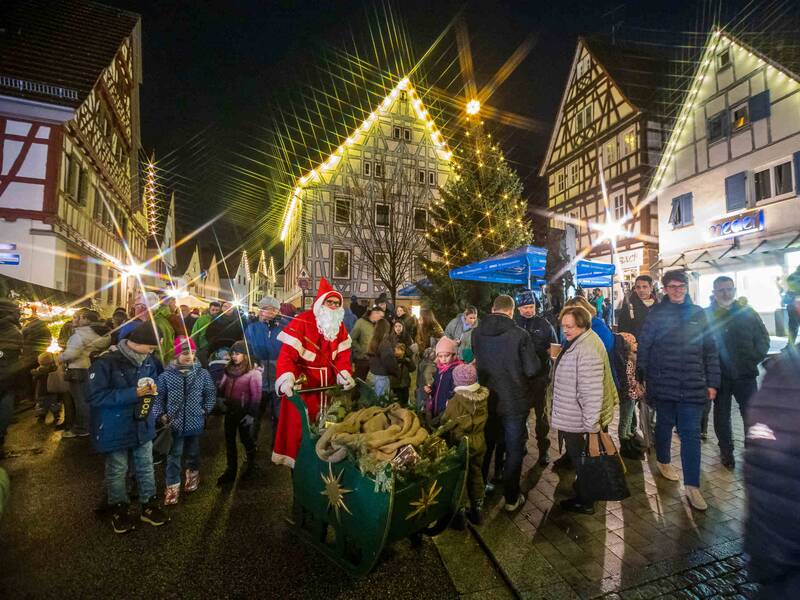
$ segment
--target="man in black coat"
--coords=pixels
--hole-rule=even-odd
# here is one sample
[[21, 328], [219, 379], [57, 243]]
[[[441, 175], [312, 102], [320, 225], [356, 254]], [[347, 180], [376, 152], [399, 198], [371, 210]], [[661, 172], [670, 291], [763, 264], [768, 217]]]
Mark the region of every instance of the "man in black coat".
[[757, 390], [758, 365], [767, 357], [770, 346], [770, 337], [762, 320], [755, 310], [743, 303], [736, 300], [736, 287], [732, 278], [720, 275], [713, 283], [714, 300], [706, 312], [710, 327], [714, 333], [719, 352], [721, 372], [721, 386], [713, 405], [714, 428], [718, 440], [722, 465], [731, 470], [735, 467], [731, 421], [731, 399], [736, 398], [743, 421], [748, 401]]
[[208, 342], [209, 354], [222, 347], [230, 347], [234, 342], [244, 340], [244, 329], [246, 326], [246, 318], [242, 316], [238, 309], [229, 302], [224, 302], [222, 308], [222, 313], [211, 322], [206, 331], [206, 338]]
[[760, 599], [781, 599], [800, 598], [800, 521], [798, 517], [800, 497], [800, 404], [800, 353], [798, 347], [790, 347], [778, 357], [768, 362], [767, 371], [760, 390], [750, 399], [745, 416], [746, 443], [744, 475], [748, 503], [745, 528], [744, 549], [750, 558], [749, 574], [762, 585]]
[[549, 462], [548, 452], [550, 444], [548, 436], [550, 428], [545, 408], [545, 397], [547, 386], [549, 382], [550, 364], [550, 345], [558, 342], [554, 328], [546, 319], [537, 315], [537, 302], [532, 290], [522, 290], [517, 296], [517, 307], [518, 313], [515, 317], [515, 323], [529, 334], [531, 341], [531, 349], [536, 355], [541, 367], [537, 375], [531, 379], [530, 385], [532, 401], [536, 419], [535, 430], [539, 455], [538, 463], [542, 466], [546, 466]]
[[[513, 322], [515, 303], [510, 296], [500, 295], [494, 301], [491, 314], [484, 318], [472, 334], [472, 347], [477, 367], [479, 382], [490, 390], [489, 407], [489, 419], [496, 422], [505, 442], [506, 456], [503, 478], [506, 510], [510, 512], [519, 508], [526, 500], [520, 492], [520, 478], [527, 437], [527, 420], [532, 404], [530, 380], [540, 372], [541, 365], [528, 334]], [[500, 441], [489, 435], [487, 441], [487, 456], [492, 455], [488, 447]], [[485, 461], [484, 470], [489, 465]], [[493, 429], [490, 424], [486, 430]]]
[[19, 320], [19, 309], [13, 301], [5, 298], [0, 298], [0, 458], [5, 454], [3, 449], [7, 430], [13, 416], [15, 396], [18, 385], [17, 379], [21, 369], [21, 358], [23, 343], [23, 338]]
[[655, 304], [657, 300], [654, 291], [652, 278], [647, 275], [641, 275], [636, 278], [633, 291], [629, 293], [618, 312], [618, 332], [623, 333], [629, 333], [638, 339], [639, 333], [647, 315]]

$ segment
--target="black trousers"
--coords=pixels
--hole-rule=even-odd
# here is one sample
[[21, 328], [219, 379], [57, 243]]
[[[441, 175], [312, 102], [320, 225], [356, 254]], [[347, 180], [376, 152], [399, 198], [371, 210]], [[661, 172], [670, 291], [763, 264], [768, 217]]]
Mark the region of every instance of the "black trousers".
[[[565, 447], [573, 465], [577, 466], [580, 462], [580, 458], [586, 446], [586, 433], [560, 432], [559, 435], [564, 442]], [[573, 488], [575, 492], [575, 497], [582, 503], [586, 503], [580, 496], [578, 492], [577, 477], [573, 484]]]
[[548, 415], [545, 410], [545, 399], [548, 382], [547, 378], [538, 378], [532, 381], [533, 407], [535, 415], [535, 433], [540, 457], [544, 454], [548, 452], [550, 445], [549, 434], [550, 428]]
[[242, 423], [242, 420], [247, 414], [243, 409], [233, 409], [229, 408], [225, 415], [224, 424], [226, 447], [227, 469], [230, 471], [236, 471], [238, 467], [237, 436], [237, 432], [248, 456], [251, 458], [255, 450], [255, 444], [251, 435], [251, 427]]

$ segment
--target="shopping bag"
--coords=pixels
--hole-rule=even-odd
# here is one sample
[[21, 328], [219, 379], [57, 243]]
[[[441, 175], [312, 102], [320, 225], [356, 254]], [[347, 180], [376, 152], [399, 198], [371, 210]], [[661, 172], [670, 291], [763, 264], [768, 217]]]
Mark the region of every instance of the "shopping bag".
[[577, 485], [580, 498], [586, 502], [603, 501], [619, 501], [631, 496], [625, 478], [625, 467], [609, 434], [604, 432], [588, 434], [585, 449], [580, 458], [577, 468]]

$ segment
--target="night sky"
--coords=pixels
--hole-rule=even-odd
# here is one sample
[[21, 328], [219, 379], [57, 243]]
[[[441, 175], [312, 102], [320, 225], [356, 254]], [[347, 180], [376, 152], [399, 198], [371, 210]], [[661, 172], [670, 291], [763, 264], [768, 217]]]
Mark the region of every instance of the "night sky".
[[[237, 205], [214, 226], [226, 250], [231, 247], [226, 240], [241, 238], [272, 200], [282, 204], [285, 198], [270, 199], [265, 191], [263, 201], [241, 200], [225, 181], [232, 154], [246, 152], [247, 143], [266, 123], [265, 107], [275, 95], [296, 84], [292, 76], [297, 65], [310, 61], [321, 46], [335, 47], [365, 26], [365, 12], [382, 8], [380, 3], [336, 1], [278, 2], [252, 1], [213, 2], [146, 0], [104, 0], [109, 4], [140, 13], [143, 21], [142, 141], [145, 150], [162, 160], [165, 185], [178, 191], [180, 235], [225, 208]], [[552, 125], [572, 59], [577, 36], [583, 33], [609, 33], [616, 23], [620, 36], [639, 40], [659, 35], [648, 29], [672, 31], [707, 30], [718, 4], [667, 1], [621, 3], [617, 1], [555, 2], [469, 2], [404, 0], [391, 6], [406, 23], [418, 54], [427, 47], [461, 8], [469, 29], [479, 88], [531, 31], [539, 34], [533, 51], [489, 102], [494, 105]], [[537, 190], [536, 174], [548, 139], [548, 133], [500, 132], [506, 151], [529, 190]], [[722, 9], [724, 19], [736, 14], [744, 2], [726, 2]], [[255, 245], [269, 246], [276, 232], [261, 231]]]

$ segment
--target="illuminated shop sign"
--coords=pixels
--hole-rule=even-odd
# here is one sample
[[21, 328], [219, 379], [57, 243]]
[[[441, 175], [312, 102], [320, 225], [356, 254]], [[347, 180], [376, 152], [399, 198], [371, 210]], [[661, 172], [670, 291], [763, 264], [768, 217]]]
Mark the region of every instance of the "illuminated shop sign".
[[708, 228], [709, 237], [711, 240], [729, 238], [759, 232], [765, 229], [763, 208], [740, 213], [734, 216], [722, 218], [711, 222]]

